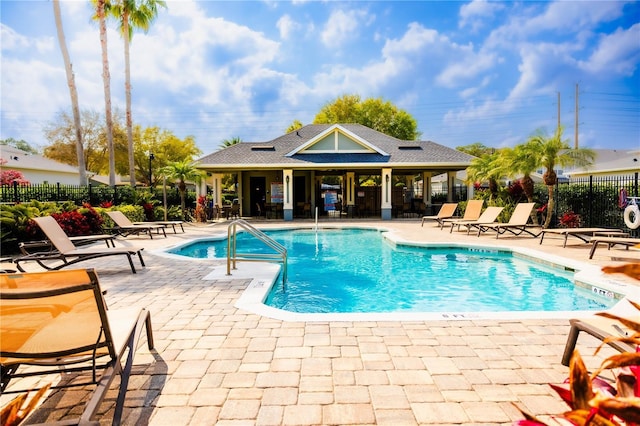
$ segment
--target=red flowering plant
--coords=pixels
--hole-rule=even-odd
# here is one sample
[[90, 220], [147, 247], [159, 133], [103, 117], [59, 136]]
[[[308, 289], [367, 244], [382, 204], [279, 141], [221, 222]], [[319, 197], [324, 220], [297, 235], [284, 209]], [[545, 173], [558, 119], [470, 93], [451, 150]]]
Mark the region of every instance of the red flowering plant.
[[195, 212], [195, 217], [198, 222], [206, 222], [207, 220], [207, 214], [206, 210], [207, 198], [206, 196], [199, 196], [197, 200], [197, 202]]
[[565, 228], [575, 228], [580, 227], [581, 223], [581, 217], [577, 214], [572, 211], [567, 211], [560, 217], [559, 221], [561, 226]]
[[[601, 312], [596, 315], [616, 320], [629, 330], [623, 335], [604, 338], [602, 345], [596, 350], [596, 354], [605, 344], [614, 341], [624, 342], [636, 348], [636, 352], [624, 352], [611, 356], [604, 360], [596, 371], [589, 375], [578, 350], [574, 350], [569, 367], [569, 376], [563, 385], [550, 385], [570, 408], [570, 410], [558, 416], [551, 417], [557, 425], [561, 419], [570, 425], [619, 426], [640, 425], [640, 354], [639, 350], [640, 340], [640, 323], [630, 319], [605, 312]], [[612, 267], [606, 266], [601, 269], [606, 273], [622, 273], [640, 281], [640, 262]], [[526, 419], [512, 423], [519, 426], [537, 426], [549, 424], [517, 407]], [[604, 370], [611, 370], [616, 378], [615, 386], [599, 376]], [[634, 307], [640, 311], [640, 304], [629, 301]]]

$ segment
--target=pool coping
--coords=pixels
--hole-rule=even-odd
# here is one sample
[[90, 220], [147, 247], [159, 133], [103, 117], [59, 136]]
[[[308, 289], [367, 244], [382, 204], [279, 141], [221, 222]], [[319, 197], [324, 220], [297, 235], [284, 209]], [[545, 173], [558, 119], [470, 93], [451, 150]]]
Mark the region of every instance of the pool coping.
[[[251, 280], [234, 305], [236, 308], [269, 318], [293, 322], [318, 322], [341, 321], [355, 322], [366, 321], [404, 321], [447, 320], [512, 320], [535, 319], [565, 319], [591, 316], [595, 311], [512, 311], [474, 312], [405, 312], [383, 313], [296, 313], [268, 306], [263, 303], [272, 287], [277, 284], [281, 266], [273, 263], [238, 262], [235, 269], [228, 276], [226, 260], [214, 261], [210, 259], [188, 259], [190, 261], [207, 263], [211, 270], [202, 280], [223, 280], [238, 279]], [[346, 226], [291, 226], [269, 227], [270, 230], [313, 229], [372, 229], [380, 231], [391, 244], [418, 247], [438, 247], [469, 248], [486, 251], [505, 251], [553, 267], [574, 271], [574, 284], [583, 287], [598, 297], [611, 298], [619, 301], [607, 311], [617, 311], [619, 306], [629, 305], [618, 303], [625, 299], [640, 300], [640, 288], [603, 273], [598, 266], [533, 249], [500, 245], [490, 245], [467, 242], [419, 242], [400, 237], [393, 231], [382, 226], [352, 225]], [[158, 255], [183, 260], [185, 257], [167, 252], [197, 241], [224, 240], [227, 236], [226, 232], [203, 237], [199, 237], [153, 252]]]

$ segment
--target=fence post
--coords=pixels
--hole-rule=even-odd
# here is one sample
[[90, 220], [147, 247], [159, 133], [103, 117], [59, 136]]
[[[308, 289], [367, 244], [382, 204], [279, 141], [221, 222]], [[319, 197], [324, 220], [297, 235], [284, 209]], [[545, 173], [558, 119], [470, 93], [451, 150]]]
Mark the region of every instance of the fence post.
[[13, 190], [14, 194], [13, 199], [14, 197], [14, 203], [16, 203], [16, 204], [20, 202], [19, 198], [18, 185], [17, 181], [14, 180], [12, 183], [13, 185]]
[[638, 192], [639, 176], [639, 172], [635, 172], [634, 177], [634, 197], [638, 197]]
[[589, 195], [588, 199], [592, 201], [588, 203], [588, 218], [589, 216], [588, 224], [589, 228], [592, 225], [593, 221], [592, 213], [593, 214], [592, 208], [594, 203], [593, 190], [593, 175], [589, 175]]

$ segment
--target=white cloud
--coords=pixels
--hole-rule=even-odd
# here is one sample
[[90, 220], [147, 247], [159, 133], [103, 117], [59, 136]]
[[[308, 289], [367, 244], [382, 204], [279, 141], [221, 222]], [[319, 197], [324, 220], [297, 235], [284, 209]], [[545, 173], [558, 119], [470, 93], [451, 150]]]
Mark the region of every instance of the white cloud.
[[484, 20], [488, 18], [492, 18], [496, 13], [504, 8], [504, 6], [498, 2], [482, 0], [473, 0], [472, 2], [462, 5], [460, 9], [460, 19], [458, 24], [459, 28], [470, 27], [474, 31], [485, 25]]
[[640, 24], [636, 24], [627, 30], [619, 29], [612, 34], [602, 36], [596, 48], [587, 61], [580, 62], [580, 67], [592, 74], [605, 73], [610, 73], [612, 72], [623, 75], [632, 75], [636, 69], [640, 60]]
[[327, 21], [321, 34], [321, 39], [324, 45], [330, 48], [338, 48], [348, 40], [355, 38], [359, 32], [361, 24], [368, 25], [376, 18], [364, 10], [349, 10], [347, 11], [340, 9], [333, 11]]
[[281, 39], [285, 40], [289, 39], [292, 34], [303, 26], [295, 21], [287, 14], [285, 14], [277, 21], [276, 26], [279, 30]]

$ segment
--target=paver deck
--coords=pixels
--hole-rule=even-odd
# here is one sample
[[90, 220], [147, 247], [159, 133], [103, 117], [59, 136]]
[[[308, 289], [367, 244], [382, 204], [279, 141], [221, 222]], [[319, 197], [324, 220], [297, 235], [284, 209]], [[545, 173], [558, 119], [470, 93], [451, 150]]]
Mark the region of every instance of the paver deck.
[[[153, 250], [193, 238], [227, 232], [224, 223], [208, 226], [185, 226], [185, 234], [168, 234], [166, 239], [118, 238], [118, 244], [145, 244], [145, 267], [134, 276], [118, 258], [83, 262], [82, 267], [96, 267], [109, 304], [114, 308], [133, 305], [145, 306], [151, 310], [156, 349], [149, 352], [143, 344], [138, 351], [125, 405], [124, 425], [346, 425], [508, 424], [522, 417], [512, 403], [540, 416], [562, 413], [566, 407], [547, 384], [563, 382], [568, 370], [560, 363], [569, 326], [567, 319], [390, 321], [340, 322], [290, 322], [264, 317], [233, 307], [250, 280], [229, 278], [214, 281], [202, 280], [211, 270], [208, 261], [177, 260], [156, 255]], [[420, 241], [454, 241], [519, 246], [541, 251], [537, 238], [524, 237], [487, 238], [440, 230], [437, 226], [421, 228], [419, 220], [365, 222], [394, 230], [408, 239]], [[32, 416], [31, 422], [62, 420], [77, 414], [88, 389], [67, 389], [53, 392]], [[589, 262], [589, 244], [570, 244], [563, 249], [563, 239], [547, 235], [543, 251], [598, 265], [618, 263], [610, 258], [615, 255], [640, 259], [639, 252], [618, 250], [601, 251]], [[589, 367], [596, 367], [609, 351], [593, 356], [597, 340], [582, 335], [577, 345]], [[116, 394], [115, 385], [101, 408], [100, 424], [110, 424]], [[268, 226], [276, 221], [262, 221], [255, 224]], [[0, 402], [6, 404], [10, 395], [3, 395]], [[342, 225], [363, 223], [340, 221]]]

